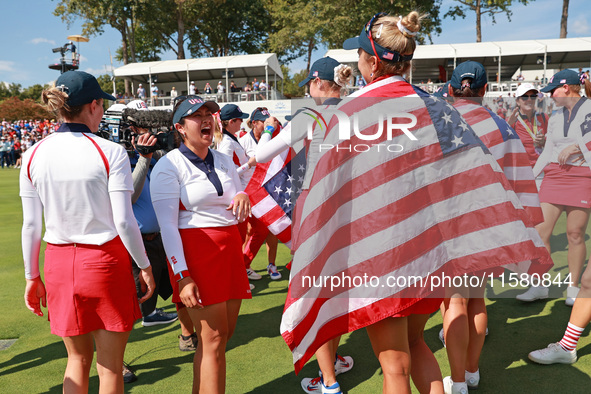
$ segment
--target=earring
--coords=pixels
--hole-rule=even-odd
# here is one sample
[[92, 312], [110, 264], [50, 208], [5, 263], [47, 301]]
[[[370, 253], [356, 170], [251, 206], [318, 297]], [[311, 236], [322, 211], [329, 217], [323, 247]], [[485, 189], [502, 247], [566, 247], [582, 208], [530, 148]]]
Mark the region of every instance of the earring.
[[371, 73], [370, 77], [373, 77], [373, 73]]

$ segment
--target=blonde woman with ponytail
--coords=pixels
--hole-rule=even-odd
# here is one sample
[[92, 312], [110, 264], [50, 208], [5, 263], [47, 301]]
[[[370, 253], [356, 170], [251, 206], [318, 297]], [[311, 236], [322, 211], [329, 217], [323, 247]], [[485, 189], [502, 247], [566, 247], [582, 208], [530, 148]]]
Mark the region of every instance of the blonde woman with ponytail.
[[[56, 132], [36, 144], [24, 154], [20, 176], [20, 192], [23, 208], [22, 244], [26, 278], [25, 303], [35, 315], [44, 316], [40, 306], [46, 307], [51, 315], [50, 326], [52, 334], [61, 336], [69, 354], [63, 384], [64, 393], [88, 392], [90, 368], [96, 346], [100, 392], [123, 393], [123, 354], [134, 321], [141, 318], [129, 254], [141, 269], [140, 280], [147, 290], [140, 302], [149, 299], [153, 293], [154, 283], [151, 269], [131, 206], [133, 187], [129, 160], [123, 147], [93, 134], [97, 131], [103, 114], [103, 99], [116, 100], [102, 90], [93, 75], [78, 71], [68, 71], [59, 77], [54, 88], [43, 91], [42, 98], [44, 104], [64, 122]], [[41, 244], [42, 216], [44, 216], [46, 232], [43, 239], [47, 242], [44, 267], [45, 284], [39, 273], [39, 253]]]

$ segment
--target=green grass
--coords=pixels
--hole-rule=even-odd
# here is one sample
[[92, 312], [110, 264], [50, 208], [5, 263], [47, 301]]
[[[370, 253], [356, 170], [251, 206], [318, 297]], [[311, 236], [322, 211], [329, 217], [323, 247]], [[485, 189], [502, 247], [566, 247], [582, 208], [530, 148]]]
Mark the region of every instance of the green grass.
[[[527, 361], [527, 353], [562, 337], [571, 309], [564, 305], [564, 300], [553, 298], [546, 302], [523, 304], [511, 298], [522, 290], [506, 289], [504, 295], [512, 297], [488, 299], [489, 332], [481, 360], [481, 387], [477, 393], [587, 393], [591, 384], [591, 340], [587, 329], [578, 346], [579, 361], [571, 366], [562, 365], [540, 366]], [[0, 393], [60, 393], [62, 378], [66, 363], [66, 352], [60, 338], [50, 334], [48, 319], [36, 317], [26, 309], [23, 299], [24, 281], [20, 242], [21, 209], [18, 194], [18, 171], [13, 169], [0, 170], [0, 339], [19, 338], [13, 346], [0, 352]], [[287, 290], [287, 280], [272, 282], [265, 274], [263, 279], [256, 282], [253, 299], [243, 303], [235, 334], [227, 346], [227, 393], [301, 393], [300, 378], [316, 376], [318, 369], [316, 362], [309, 362], [298, 377], [294, 374], [289, 351], [278, 331]], [[144, 328], [137, 324], [130, 337], [125, 358], [137, 371], [139, 381], [125, 386], [126, 391], [132, 393], [190, 393], [192, 375], [192, 354], [178, 351], [179, 325]], [[343, 336], [339, 353], [354, 356], [355, 366], [352, 371], [339, 377], [340, 386], [350, 394], [381, 393], [382, 380], [380, 368], [364, 330]], [[449, 374], [449, 367], [444, 349], [437, 337], [442, 324], [440, 315], [436, 312], [427, 324], [425, 338], [438, 360], [444, 376]], [[558, 224], [552, 241], [556, 266], [552, 273], [566, 273], [566, 253], [565, 220], [563, 216]], [[284, 266], [289, 256], [288, 250], [281, 246], [278, 259], [284, 279], [288, 274]], [[98, 379], [94, 366], [91, 372], [91, 393], [98, 393]], [[263, 274], [266, 264], [261, 253], [252, 267]], [[170, 303], [160, 300], [159, 305], [169, 311], [174, 309]], [[563, 297], [562, 291], [553, 288], [550, 296]], [[495, 282], [494, 293], [500, 290]], [[591, 245], [588, 236], [588, 250]]]

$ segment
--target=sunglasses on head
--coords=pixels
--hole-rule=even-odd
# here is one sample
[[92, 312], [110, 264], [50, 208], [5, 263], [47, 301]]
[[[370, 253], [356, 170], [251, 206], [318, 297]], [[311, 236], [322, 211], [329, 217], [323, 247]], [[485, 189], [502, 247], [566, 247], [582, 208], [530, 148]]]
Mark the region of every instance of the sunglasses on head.
[[[374, 53], [379, 63], [380, 61], [380, 57], [378, 56], [372, 34], [372, 28], [376, 20], [383, 16], [389, 15], [387, 13], [381, 12], [376, 14], [375, 14], [366, 25], [365, 27], [365, 31], [370, 41]], [[379, 39], [379, 34], [378, 37]]]

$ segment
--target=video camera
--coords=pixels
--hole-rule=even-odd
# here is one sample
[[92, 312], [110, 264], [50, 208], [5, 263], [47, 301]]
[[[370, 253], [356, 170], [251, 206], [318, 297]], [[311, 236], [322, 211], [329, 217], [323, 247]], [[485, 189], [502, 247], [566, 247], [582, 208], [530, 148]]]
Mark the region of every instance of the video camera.
[[140, 135], [134, 131], [133, 127], [147, 129], [149, 133], [156, 137], [156, 144], [152, 146], [148, 146], [136, 145], [137, 151], [142, 154], [148, 154], [160, 150], [170, 151], [177, 146], [174, 133], [172, 131], [170, 112], [161, 110], [138, 110], [129, 108], [123, 104], [115, 104], [108, 109], [104, 114], [97, 134], [104, 138], [123, 145], [130, 155], [134, 153], [134, 148], [132, 144], [132, 138]]

